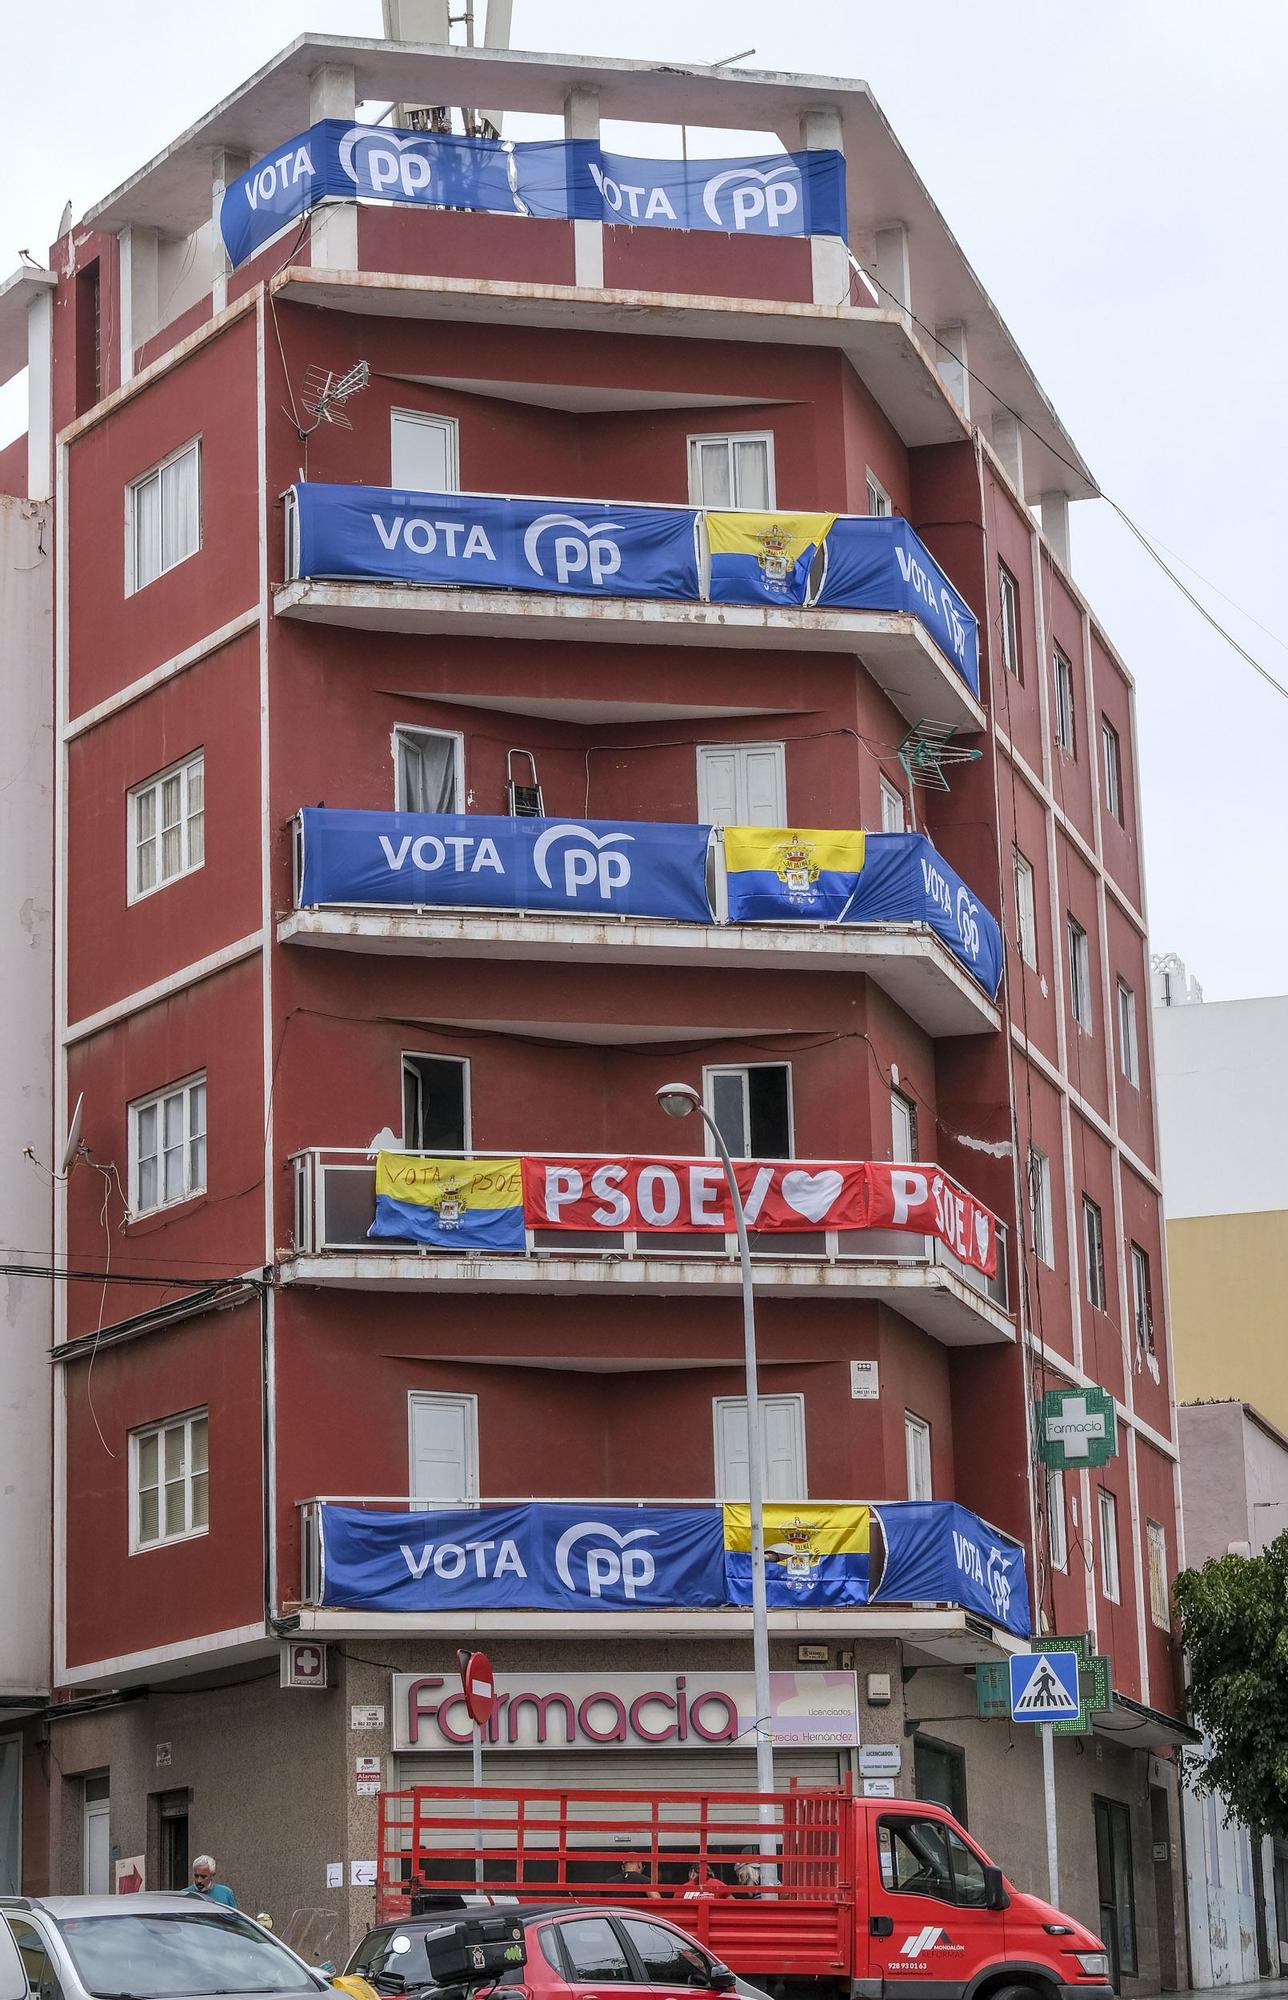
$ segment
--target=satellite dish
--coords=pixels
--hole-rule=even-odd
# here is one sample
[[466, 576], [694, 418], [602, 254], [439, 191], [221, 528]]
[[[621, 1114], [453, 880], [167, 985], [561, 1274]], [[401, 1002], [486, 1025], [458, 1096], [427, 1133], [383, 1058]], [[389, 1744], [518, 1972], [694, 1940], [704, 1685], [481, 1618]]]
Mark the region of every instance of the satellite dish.
[[60, 1173], [68, 1175], [80, 1151], [82, 1122], [83, 1092], [78, 1095], [60, 1162]]

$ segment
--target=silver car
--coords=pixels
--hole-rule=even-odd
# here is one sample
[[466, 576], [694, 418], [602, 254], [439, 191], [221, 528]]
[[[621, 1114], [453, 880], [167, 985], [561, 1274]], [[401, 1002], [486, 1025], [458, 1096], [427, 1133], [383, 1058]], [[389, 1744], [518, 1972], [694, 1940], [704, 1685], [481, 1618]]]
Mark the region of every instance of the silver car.
[[24, 1975], [16, 1996], [10, 1993], [5, 1968], [11, 1969], [7, 1935], [0, 1956], [0, 2000], [204, 2000], [204, 1996], [311, 1996], [332, 1991], [328, 1981], [264, 1928], [242, 1913], [197, 1897], [174, 1893], [144, 1893], [120, 1896], [60, 1896], [0, 1899], [0, 1913], [16, 1947]]

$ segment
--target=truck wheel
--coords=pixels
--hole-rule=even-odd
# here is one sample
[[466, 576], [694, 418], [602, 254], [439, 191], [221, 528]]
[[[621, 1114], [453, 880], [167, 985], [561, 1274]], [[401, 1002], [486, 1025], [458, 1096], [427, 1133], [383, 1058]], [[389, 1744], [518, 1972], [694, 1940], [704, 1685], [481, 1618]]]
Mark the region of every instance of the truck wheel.
[[1027, 1984], [1013, 1983], [996, 1988], [988, 1996], [988, 2000], [1041, 2000], [1038, 1989]]

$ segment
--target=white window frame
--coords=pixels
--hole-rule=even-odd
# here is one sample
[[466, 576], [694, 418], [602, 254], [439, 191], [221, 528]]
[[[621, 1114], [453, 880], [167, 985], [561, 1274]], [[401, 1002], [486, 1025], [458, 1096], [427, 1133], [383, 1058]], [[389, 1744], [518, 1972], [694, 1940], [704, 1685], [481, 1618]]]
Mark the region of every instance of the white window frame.
[[1097, 1489], [1097, 1514], [1100, 1551], [1100, 1569], [1102, 1593], [1108, 1602], [1117, 1604], [1121, 1602], [1121, 1582], [1117, 1530], [1117, 1497], [1107, 1488], [1101, 1487]]
[[[750, 1143], [750, 1114], [749, 1077], [752, 1070], [786, 1069], [787, 1121], [787, 1157], [793, 1157], [795, 1149], [794, 1121], [793, 1066], [790, 1060], [742, 1064], [724, 1064], [704, 1065], [702, 1075], [702, 1104], [711, 1117], [715, 1117], [713, 1083], [717, 1076], [736, 1076], [743, 1080], [744, 1122]], [[704, 1120], [703, 1127], [706, 1157], [717, 1156], [714, 1139]]]
[[1072, 758], [1077, 756], [1077, 734], [1073, 668], [1072, 663], [1058, 646], [1053, 651], [1054, 709], [1054, 726], [1056, 746]]
[[1063, 1468], [1046, 1468], [1046, 1493], [1048, 1536], [1048, 1560], [1052, 1569], [1061, 1573], [1068, 1572], [1068, 1544], [1065, 1484]]
[[1053, 1216], [1050, 1157], [1041, 1149], [1031, 1144], [1028, 1153], [1029, 1200], [1033, 1248], [1040, 1262], [1051, 1269], [1055, 1269]]
[[900, 833], [906, 830], [907, 809], [904, 794], [885, 774], [880, 773], [881, 827], [882, 832]]
[[1093, 1032], [1089, 944], [1088, 932], [1072, 915], [1067, 913], [1066, 930], [1069, 958], [1069, 980], [1070, 1002], [1073, 1021], [1079, 1030], [1089, 1035]]
[[[799, 1450], [799, 1495], [790, 1496], [791, 1500], [804, 1500], [808, 1494], [807, 1441], [805, 1419], [805, 1399], [803, 1394], [786, 1392], [781, 1394], [758, 1395], [762, 1455], [765, 1450], [765, 1409], [770, 1404], [791, 1405]], [[728, 1410], [740, 1413], [745, 1427], [747, 1403], [746, 1396], [712, 1397], [714, 1481], [717, 1501], [733, 1504], [746, 1504], [745, 1496], [729, 1492], [721, 1452], [721, 1411]], [[771, 1502], [767, 1493], [766, 1502], [772, 1504], [791, 1504], [788, 1500]]]
[[[203, 545], [202, 464], [202, 437], [199, 433], [130, 481], [125, 489], [125, 596], [131, 596], [154, 583], [200, 551]], [[189, 454], [194, 455], [196, 486], [196, 540], [194, 546], [168, 565], [163, 564], [165, 533], [161, 509], [162, 475]], [[154, 479], [158, 484], [158, 504], [157, 519], [158, 545], [156, 574], [140, 583], [137, 555], [137, 494]]]
[[700, 448], [723, 444], [727, 449], [729, 472], [729, 491], [734, 496], [729, 503], [729, 511], [740, 511], [742, 503], [736, 492], [736, 460], [733, 447], [737, 443], [763, 443], [766, 447], [767, 511], [777, 507], [774, 433], [770, 430], [747, 430], [705, 434], [689, 434], [686, 441], [689, 500], [691, 505], [721, 511], [713, 502], [704, 499], [699, 489]]
[[1121, 825], [1123, 821], [1122, 812], [1122, 774], [1121, 739], [1118, 730], [1103, 713], [1101, 718], [1102, 756], [1105, 805], [1112, 817]]
[[1081, 1199], [1084, 1277], [1087, 1303], [1099, 1311], [1107, 1311], [1107, 1276], [1105, 1268], [1103, 1210], [1084, 1190]]
[[[895, 1085], [890, 1092], [891, 1116], [891, 1160], [897, 1164], [912, 1163], [918, 1160], [918, 1110], [916, 1102], [909, 1094]], [[909, 1146], [906, 1152], [896, 1150], [899, 1144], [899, 1128], [901, 1121], [909, 1134]]]
[[1017, 845], [1013, 845], [1016, 916], [1016, 940], [1023, 962], [1036, 969], [1038, 963], [1035, 888], [1033, 865]]
[[[207, 1406], [200, 1406], [141, 1427], [129, 1433], [129, 1554], [133, 1556], [205, 1536], [209, 1533], [209, 1411]], [[183, 1434], [185, 1528], [177, 1533], [166, 1533], [164, 1527], [164, 1479], [165, 1438], [168, 1433], [182, 1427]], [[141, 1488], [139, 1470], [140, 1447], [146, 1439], [157, 1438], [158, 1472], [158, 1535], [144, 1542], [140, 1532]], [[206, 1424], [207, 1519], [205, 1523], [193, 1525], [192, 1484], [194, 1476], [192, 1462], [192, 1426], [199, 1421]]]
[[400, 1105], [400, 1122], [402, 1126], [404, 1147], [411, 1148], [405, 1130], [406, 1078], [408, 1065], [421, 1060], [454, 1064], [463, 1071], [463, 1151], [468, 1152], [472, 1145], [472, 1088], [471, 1065], [469, 1058], [459, 1058], [439, 1051], [426, 1049], [405, 1049], [401, 1052], [400, 1071], [401, 1100]]
[[1129, 1240], [1129, 1261], [1134, 1332], [1138, 1349], [1141, 1353], [1152, 1353], [1155, 1349], [1152, 1302], [1152, 1286], [1148, 1252], [1133, 1240]]
[[390, 485], [396, 491], [420, 491], [425, 489], [402, 486], [394, 476], [395, 439], [400, 419], [405, 425], [437, 430], [443, 433], [447, 442], [445, 457], [451, 483], [441, 490], [454, 493], [460, 490], [459, 450], [459, 424], [455, 418], [403, 407], [393, 407], [390, 412]]
[[866, 471], [867, 516], [875, 518], [891, 518], [894, 512], [890, 495], [869, 466]]
[[[710, 824], [751, 824], [744, 816], [728, 822], [711, 808], [708, 772], [710, 758], [732, 752], [743, 756], [752, 751], [773, 753], [777, 768], [777, 784], [781, 810], [778, 824], [787, 825], [785, 743], [780, 740], [754, 740], [719, 743], [700, 743], [695, 748], [697, 777], [698, 822]], [[747, 787], [745, 772], [735, 779], [735, 790], [741, 788], [745, 796]]]
[[1170, 1631], [1171, 1625], [1167, 1585], [1167, 1556], [1166, 1531], [1163, 1524], [1148, 1518], [1146, 1524], [1147, 1567], [1151, 1621], [1161, 1629]]
[[904, 1419], [907, 1496], [909, 1501], [931, 1501], [933, 1496], [932, 1427], [930, 1422], [911, 1410], [905, 1409]]
[[456, 801], [455, 812], [462, 815], [465, 810], [465, 782], [464, 737], [462, 732], [439, 729], [408, 722], [395, 724], [391, 732], [390, 741], [393, 775], [394, 810], [400, 812], [411, 810], [404, 802], [399, 748], [401, 740], [407, 738], [436, 738], [449, 741], [453, 746], [453, 779]]
[[[135, 1219], [175, 1207], [204, 1195], [208, 1186], [208, 1124], [209, 1106], [206, 1071], [199, 1071], [132, 1101], [127, 1105], [130, 1218]], [[184, 1099], [184, 1192], [167, 1200], [163, 1198], [143, 1207], [139, 1185], [141, 1156], [157, 1160], [157, 1194], [163, 1197], [164, 1105], [178, 1094]], [[151, 1108], [157, 1110], [157, 1148], [155, 1154], [140, 1156], [139, 1131], [142, 1114]], [[199, 1133], [191, 1131], [190, 1095], [198, 1086], [205, 1093], [203, 1122]], [[198, 1185], [190, 1183], [192, 1141], [199, 1137], [202, 1142], [203, 1177]]]
[[[415, 1452], [415, 1414], [417, 1407], [430, 1405], [447, 1406], [461, 1409], [465, 1416], [466, 1457], [464, 1470], [466, 1491], [462, 1498], [462, 1504], [471, 1505], [477, 1503], [480, 1497], [479, 1460], [478, 1395], [465, 1392], [437, 1392], [413, 1390], [408, 1392], [407, 1427], [408, 1459], [408, 1494], [413, 1503], [422, 1497], [415, 1492], [416, 1463]], [[431, 1499], [425, 1502], [425, 1512], [444, 1503]]]
[[[151, 896], [205, 866], [205, 813], [204, 748], [200, 748], [127, 791], [127, 903], [132, 905]], [[163, 787], [174, 777], [179, 777], [182, 807], [178, 823], [182, 864], [169, 876], [161, 873], [165, 844], [161, 819]], [[150, 794], [154, 796], [154, 831], [152, 838], [156, 845], [157, 877], [150, 886], [140, 887], [138, 818], [142, 801]], [[192, 859], [192, 821], [200, 815], [202, 827], [200, 859]], [[195, 814], [191, 809], [191, 791], [193, 775], [200, 772], [202, 804]]]
[[1007, 567], [998, 561], [999, 623], [1003, 664], [1006, 671], [1022, 682], [1020, 643], [1020, 625], [1018, 603], [1018, 583]]
[[1119, 1068], [1124, 1079], [1134, 1087], [1139, 1087], [1139, 1058], [1135, 991], [1122, 976], [1118, 975], [1114, 984], [1118, 1018]]

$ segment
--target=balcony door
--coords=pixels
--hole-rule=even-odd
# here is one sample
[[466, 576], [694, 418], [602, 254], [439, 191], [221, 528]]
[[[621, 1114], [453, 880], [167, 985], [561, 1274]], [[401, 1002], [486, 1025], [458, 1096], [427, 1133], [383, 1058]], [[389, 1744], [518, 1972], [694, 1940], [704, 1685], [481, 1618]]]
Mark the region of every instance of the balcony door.
[[475, 1503], [478, 1498], [478, 1409], [476, 1396], [413, 1392], [409, 1396], [409, 1481], [413, 1507]]
[[426, 1054], [404, 1053], [402, 1059], [403, 1101], [403, 1145], [408, 1151], [452, 1154], [465, 1152], [469, 1145], [469, 1066], [466, 1060]]
[[[759, 1399], [763, 1497], [768, 1501], [795, 1501], [807, 1498], [804, 1399], [800, 1394], [763, 1395]], [[745, 1397], [722, 1397], [714, 1399], [716, 1494], [720, 1501], [744, 1502], [748, 1499], [747, 1406]]]
[[783, 743], [760, 743], [703, 745], [698, 747], [698, 815], [701, 822], [723, 826], [780, 826], [786, 823], [785, 760]]
[[394, 409], [391, 413], [391, 487], [403, 491], [431, 493], [457, 491], [459, 486], [458, 429], [456, 420], [405, 409]]

